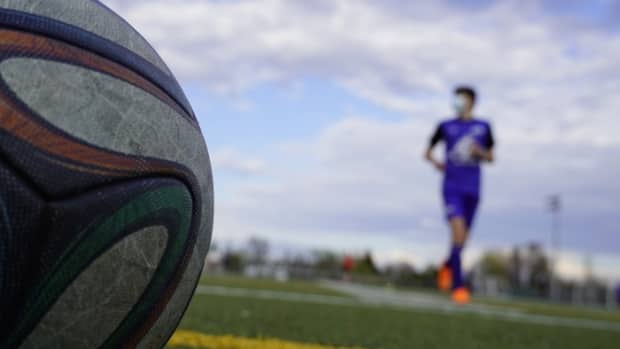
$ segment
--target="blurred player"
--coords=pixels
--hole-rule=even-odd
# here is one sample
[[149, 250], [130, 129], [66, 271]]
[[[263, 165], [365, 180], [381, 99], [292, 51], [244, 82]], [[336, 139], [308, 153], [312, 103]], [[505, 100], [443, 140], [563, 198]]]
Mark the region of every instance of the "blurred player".
[[[461, 254], [471, 229], [480, 197], [481, 175], [480, 163], [485, 162], [494, 162], [493, 150], [494, 144], [494, 139], [489, 122], [474, 118], [473, 111], [476, 100], [476, 93], [472, 87], [462, 86], [455, 89], [454, 106], [456, 113], [456, 118], [441, 122], [432, 137], [425, 155], [426, 159], [444, 174], [442, 190], [445, 213], [451, 229], [452, 237], [452, 244], [449, 257], [439, 270], [437, 281], [439, 288], [443, 291], [452, 291], [452, 301], [461, 304], [469, 303], [470, 293], [465, 285], [461, 263]], [[433, 150], [439, 142], [444, 142], [446, 150], [445, 162], [436, 159], [433, 154]]]

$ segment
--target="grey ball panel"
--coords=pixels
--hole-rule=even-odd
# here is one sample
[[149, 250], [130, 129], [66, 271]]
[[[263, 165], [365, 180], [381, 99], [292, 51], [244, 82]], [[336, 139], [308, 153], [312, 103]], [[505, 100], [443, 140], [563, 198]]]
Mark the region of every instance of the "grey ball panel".
[[[163, 338], [167, 338], [175, 328], [171, 328], [171, 325], [178, 324], [183, 314], [182, 313], [188, 303], [196, 285], [198, 275], [186, 273], [181, 280], [174, 295], [173, 295], [168, 304], [154, 325], [141, 341], [136, 349], [147, 349], [156, 348]], [[198, 252], [198, 248], [194, 248], [188, 267], [189, 270], [201, 270], [204, 263], [204, 257]]]
[[86, 269], [77, 278], [67, 289], [38, 324], [22, 345], [23, 349], [35, 349], [96, 348], [100, 346], [122, 321], [140, 297], [155, 271], [166, 248], [167, 232], [164, 227], [156, 226], [143, 229], [126, 237], [97, 259]]
[[90, 0], [0, 0], [0, 7], [24, 12], [49, 18], [73, 25], [107, 39], [126, 48], [147, 60], [167, 74], [172, 75], [164, 62], [143, 37], [121, 18], [96, 1]]
[[200, 131], [170, 107], [155, 97], [140, 89], [112, 77], [82, 68], [61, 63], [27, 58], [18, 58], [5, 61], [0, 65], [0, 73], [12, 91], [31, 108], [55, 126], [84, 141], [106, 149], [126, 154], [153, 157], [176, 162], [185, 165], [195, 174], [199, 183], [204, 203], [202, 211], [201, 233], [197, 244], [199, 252], [204, 256], [209, 245], [211, 234], [211, 218], [213, 214], [211, 175], [208, 151]]

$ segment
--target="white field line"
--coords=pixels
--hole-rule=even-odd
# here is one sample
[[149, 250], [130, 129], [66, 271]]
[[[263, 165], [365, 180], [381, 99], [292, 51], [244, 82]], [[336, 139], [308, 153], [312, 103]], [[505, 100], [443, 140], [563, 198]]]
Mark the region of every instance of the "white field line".
[[525, 313], [512, 309], [477, 305], [459, 306], [454, 305], [449, 302], [430, 302], [400, 301], [392, 295], [370, 299], [363, 297], [351, 298], [335, 296], [306, 294], [300, 293], [213, 286], [199, 285], [196, 290], [197, 295], [212, 295], [232, 297], [241, 297], [318, 304], [359, 307], [359, 306], [391, 308], [396, 309], [408, 309], [437, 314], [450, 314], [457, 313], [478, 315], [482, 317], [531, 324], [600, 330], [620, 332], [620, 324], [607, 321], [551, 316]]
[[256, 298], [260, 299], [279, 300], [308, 303], [336, 305], [351, 305], [358, 306], [364, 304], [354, 298], [335, 296], [309, 294], [289, 292], [251, 289], [215, 286], [199, 285], [196, 290], [196, 294], [211, 295]]

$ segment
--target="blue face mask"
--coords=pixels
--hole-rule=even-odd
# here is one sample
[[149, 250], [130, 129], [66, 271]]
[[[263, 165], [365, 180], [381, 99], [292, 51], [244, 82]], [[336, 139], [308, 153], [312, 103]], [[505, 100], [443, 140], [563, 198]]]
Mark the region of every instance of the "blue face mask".
[[465, 98], [459, 95], [456, 95], [453, 102], [453, 107], [458, 114], [464, 113], [466, 105], [466, 101]]

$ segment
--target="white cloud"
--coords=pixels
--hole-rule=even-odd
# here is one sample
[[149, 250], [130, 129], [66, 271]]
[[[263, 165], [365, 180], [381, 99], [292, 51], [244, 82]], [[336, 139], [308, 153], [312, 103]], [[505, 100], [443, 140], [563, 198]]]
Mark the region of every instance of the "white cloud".
[[221, 172], [245, 175], [255, 175], [264, 172], [265, 168], [265, 164], [260, 160], [246, 157], [233, 149], [222, 149], [211, 153], [211, 160], [214, 171]]
[[390, 110], [409, 116], [399, 121], [384, 122], [362, 117], [343, 118], [323, 131], [317, 138], [278, 154], [285, 165], [292, 158], [308, 158], [308, 168], [269, 170], [269, 166], [230, 150], [214, 153], [214, 167], [239, 173], [263, 173], [268, 180], [239, 182], [218, 207], [216, 229], [238, 237], [265, 232], [276, 238], [313, 242], [355, 240], [355, 245], [383, 246], [382, 255], [400, 254], [394, 245], [443, 244], [447, 239], [439, 212], [438, 179], [420, 160], [420, 154], [439, 112], [444, 111], [452, 84], [472, 81], [481, 91], [480, 114], [491, 115], [499, 143], [497, 165], [487, 171], [486, 198], [474, 243], [482, 245], [507, 244], [535, 239], [545, 241], [547, 219], [543, 200], [549, 193], [562, 192], [567, 204], [565, 215], [566, 244], [617, 253], [620, 249], [616, 220], [620, 209], [620, 163], [616, 160], [620, 149], [620, 125], [618, 121], [620, 77], [616, 59], [620, 56], [620, 36], [590, 28], [574, 29], [542, 12], [539, 1], [501, 1], [469, 11], [445, 1], [418, 3], [402, 1], [308, 1], [274, 0], [246, 1], [109, 1], [151, 41], [181, 80], [198, 82], [210, 91], [229, 96], [242, 95], [246, 89], [271, 81], [295, 83], [309, 76], [334, 82], [350, 93]]
[[[514, 126], [514, 132], [507, 136], [530, 142], [587, 142], [602, 145], [617, 144], [615, 115], [620, 103], [616, 97], [620, 76], [616, 62], [620, 52], [620, 37], [590, 30], [570, 31], [542, 13], [539, 2], [502, 1], [467, 12], [444, 1], [432, 5], [404, 5], [399, 1], [382, 4], [372, 1], [315, 2], [313, 6], [304, 1], [276, 0], [242, 1], [182, 1], [157, 0], [128, 2], [113, 1], [109, 4], [118, 10], [150, 40], [182, 80], [196, 80], [214, 92], [234, 96], [242, 94], [245, 89], [269, 81], [295, 82], [308, 76], [334, 81], [354, 94], [387, 108], [422, 118], [435, 114], [452, 85], [459, 82], [473, 82], [483, 91], [482, 112], [494, 115], [505, 125]], [[424, 18], [419, 12], [433, 15]]]
[[[472, 81], [487, 91], [498, 91], [492, 97], [502, 105], [517, 99], [551, 109], [555, 103], [579, 105], [579, 95], [590, 94], [591, 89], [583, 85], [584, 79], [597, 75], [596, 87], [602, 83], [617, 84], [616, 58], [620, 52], [620, 39], [587, 31], [567, 33], [539, 14], [537, 5], [524, 6], [520, 1], [498, 2], [477, 12], [463, 13], [438, 1], [435, 6], [419, 5], [420, 9], [434, 7], [433, 17], [414, 16], [371, 1], [319, 2], [315, 7], [301, 1], [267, 0], [257, 1], [159, 1], [111, 2], [133, 24], [150, 39], [182, 79], [198, 79], [214, 91], [233, 94], [265, 81], [285, 81], [296, 80], [309, 75], [336, 81], [354, 93], [389, 108], [406, 112], [415, 112], [419, 110], [413, 97], [441, 94], [455, 82]], [[614, 91], [597, 89], [596, 102], [613, 96]], [[546, 110], [535, 110], [530, 107], [534, 117], [543, 117]], [[563, 86], [572, 86], [573, 92], [566, 96]]]
[[[252, 230], [273, 231], [287, 231], [298, 236], [308, 234], [317, 239], [334, 239], [337, 235], [354, 236], [372, 246], [379, 236], [392, 238], [393, 246], [428, 244], [447, 241], [447, 232], [440, 213], [439, 176], [420, 158], [432, 126], [431, 122], [418, 122], [411, 119], [389, 122], [350, 116], [324, 130], [309, 147], [282, 153], [281, 162], [288, 163], [287, 157], [301, 157], [314, 164], [309, 171], [281, 170], [269, 173], [270, 182], [247, 183], [237, 187], [226, 211], [230, 217], [243, 217]], [[562, 150], [544, 145], [527, 147], [525, 151], [521, 150], [522, 144], [507, 144], [498, 148], [500, 161], [487, 171], [486, 193], [481, 212], [481, 224], [474, 236], [474, 243], [486, 246], [548, 240], [548, 218], [544, 208], [546, 196], [556, 191], [563, 193], [566, 206], [564, 240], [570, 249], [584, 244], [583, 227], [589, 227], [591, 239], [586, 245], [610, 252], [618, 248], [612, 227], [604, 222], [613, 223], [618, 212], [619, 187], [607, 185], [620, 170], [620, 164], [610, 164], [608, 159], [619, 151], [617, 147], [607, 151], [598, 151], [592, 147], [575, 147]], [[553, 157], [537, 161], [537, 155], [551, 153]], [[597, 235], [602, 244], [596, 243]]]

